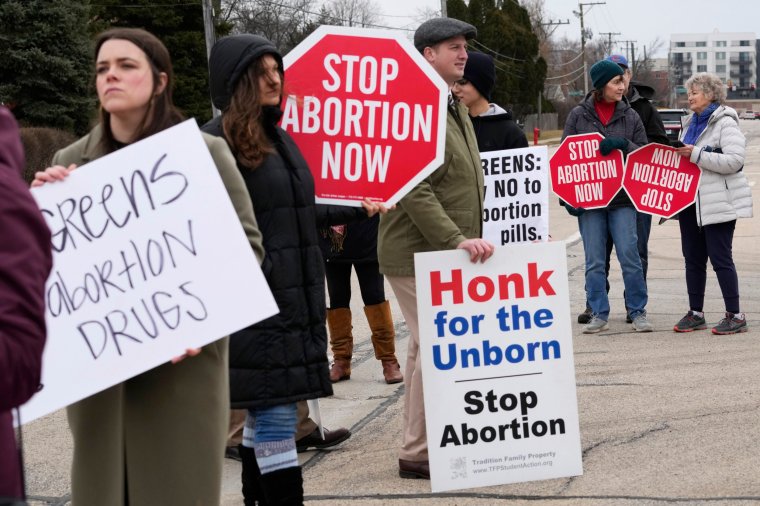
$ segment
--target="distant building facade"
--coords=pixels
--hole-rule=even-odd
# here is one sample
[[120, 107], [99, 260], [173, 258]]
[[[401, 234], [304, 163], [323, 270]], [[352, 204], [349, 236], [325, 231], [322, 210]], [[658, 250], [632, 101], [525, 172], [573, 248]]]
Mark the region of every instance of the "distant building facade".
[[669, 59], [672, 81], [675, 88], [682, 87], [688, 78], [699, 72], [710, 72], [719, 76], [728, 87], [728, 98], [748, 98], [756, 96], [758, 70], [757, 59], [759, 44], [755, 32], [721, 32], [715, 30], [711, 33], [684, 33], [671, 35]]

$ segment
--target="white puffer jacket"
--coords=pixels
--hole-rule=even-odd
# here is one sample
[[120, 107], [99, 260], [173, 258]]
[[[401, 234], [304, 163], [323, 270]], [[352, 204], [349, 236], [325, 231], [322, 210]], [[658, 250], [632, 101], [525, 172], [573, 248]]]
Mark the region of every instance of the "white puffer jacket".
[[[745, 138], [739, 127], [738, 116], [735, 110], [726, 106], [719, 106], [710, 117], [707, 126], [698, 138], [690, 159], [699, 166], [702, 171], [696, 202], [697, 219], [699, 226], [703, 226], [731, 221], [740, 218], [752, 218], [753, 212], [751, 190], [743, 170], [745, 155]], [[681, 136], [682, 141], [694, 116], [690, 115], [686, 121]], [[722, 154], [704, 150], [709, 146], [714, 150], [720, 147]]]

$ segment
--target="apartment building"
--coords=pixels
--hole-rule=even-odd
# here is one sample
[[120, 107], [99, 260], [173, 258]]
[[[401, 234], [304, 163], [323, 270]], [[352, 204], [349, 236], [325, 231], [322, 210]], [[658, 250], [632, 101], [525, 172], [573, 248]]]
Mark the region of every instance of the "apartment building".
[[715, 30], [711, 33], [684, 33], [671, 35], [669, 61], [674, 86], [682, 86], [689, 77], [698, 72], [710, 72], [719, 76], [728, 86], [729, 98], [754, 96], [758, 82], [757, 69], [758, 41], [755, 32], [722, 32]]

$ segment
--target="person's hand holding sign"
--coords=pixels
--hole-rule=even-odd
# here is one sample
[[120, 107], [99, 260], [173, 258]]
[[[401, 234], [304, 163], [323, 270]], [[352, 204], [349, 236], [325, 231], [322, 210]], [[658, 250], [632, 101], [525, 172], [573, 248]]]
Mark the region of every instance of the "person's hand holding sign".
[[599, 150], [603, 156], [607, 156], [613, 149], [617, 149], [624, 150], [628, 145], [628, 140], [624, 138], [620, 137], [607, 137], [600, 142], [599, 146]]
[[48, 168], [43, 171], [39, 171], [35, 173], [34, 179], [31, 184], [32, 188], [41, 186], [46, 183], [58, 181], [63, 181], [71, 172], [77, 168], [77, 164], [72, 164], [67, 167], [59, 165], [53, 166]]
[[493, 255], [495, 247], [492, 243], [484, 239], [476, 238], [471, 239], [467, 239], [461, 242], [457, 247], [457, 249], [463, 249], [469, 252], [471, 262], [475, 263], [479, 261], [483, 263]]
[[202, 349], [200, 348], [187, 348], [185, 354], [172, 358], [171, 363], [176, 364], [188, 357], [192, 357], [196, 356], [201, 353]]
[[367, 214], [369, 218], [373, 217], [376, 213], [385, 214], [390, 210], [395, 209], [395, 204], [389, 208], [385, 207], [382, 203], [372, 201], [368, 198], [364, 198], [362, 202], [362, 206]]

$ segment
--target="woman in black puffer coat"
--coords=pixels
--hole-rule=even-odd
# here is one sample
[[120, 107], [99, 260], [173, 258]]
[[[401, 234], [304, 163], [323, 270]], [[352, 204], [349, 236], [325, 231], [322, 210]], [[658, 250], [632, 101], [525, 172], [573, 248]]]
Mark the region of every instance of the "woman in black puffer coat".
[[363, 219], [379, 210], [378, 206], [366, 203], [364, 209], [334, 206], [315, 206], [314, 182], [308, 166], [291, 137], [278, 126], [283, 80], [282, 58], [273, 44], [265, 38], [252, 35], [240, 35], [220, 39], [212, 49], [210, 60], [210, 84], [213, 103], [223, 114], [205, 125], [202, 130], [226, 139], [235, 155], [252, 199], [265, 250], [262, 268], [280, 310], [279, 314], [233, 334], [230, 341], [230, 383], [232, 407], [249, 409], [240, 456], [243, 460], [243, 491], [246, 505], [265, 500], [267, 504], [301, 504], [303, 494], [301, 473], [295, 448], [296, 401], [332, 395], [326, 350], [324, 267], [319, 245], [318, 228]]

